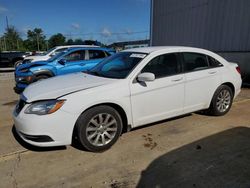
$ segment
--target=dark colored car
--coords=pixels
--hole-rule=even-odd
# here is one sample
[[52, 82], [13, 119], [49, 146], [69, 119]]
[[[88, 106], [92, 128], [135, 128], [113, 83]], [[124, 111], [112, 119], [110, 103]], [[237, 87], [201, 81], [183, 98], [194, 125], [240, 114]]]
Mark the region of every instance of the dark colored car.
[[21, 60], [22, 62], [24, 58], [30, 55], [30, 53], [24, 52], [18, 52], [14, 51], [16, 52], [1, 52], [0, 55], [0, 67], [14, 67], [14, 65], [20, 62]]

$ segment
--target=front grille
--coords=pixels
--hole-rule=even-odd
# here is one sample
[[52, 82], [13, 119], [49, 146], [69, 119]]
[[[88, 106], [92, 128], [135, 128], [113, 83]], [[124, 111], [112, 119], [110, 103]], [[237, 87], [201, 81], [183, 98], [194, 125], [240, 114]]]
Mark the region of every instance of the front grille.
[[26, 104], [26, 102], [22, 99], [21, 98], [16, 106], [16, 112], [18, 115]]

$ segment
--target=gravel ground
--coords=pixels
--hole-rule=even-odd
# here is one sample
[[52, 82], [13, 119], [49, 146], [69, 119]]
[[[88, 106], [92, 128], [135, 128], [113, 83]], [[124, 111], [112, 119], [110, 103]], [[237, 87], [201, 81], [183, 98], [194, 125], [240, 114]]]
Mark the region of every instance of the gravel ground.
[[12, 132], [13, 122], [11, 118], [11, 114], [18, 97], [13, 91], [14, 83], [13, 73], [0, 73], [0, 153], [0, 187], [97, 187], [109, 187], [113, 188], [124, 187], [238, 187], [250, 187], [250, 115], [250, 89], [244, 88], [235, 101], [231, 110], [228, 114], [222, 117], [217, 117], [207, 116], [195, 113], [178, 118], [160, 122], [153, 125], [140, 128], [124, 134], [110, 150], [100, 153], [93, 153], [81, 150], [77, 146], [73, 146], [50, 148], [41, 148], [31, 147], [23, 143], [16, 140]]

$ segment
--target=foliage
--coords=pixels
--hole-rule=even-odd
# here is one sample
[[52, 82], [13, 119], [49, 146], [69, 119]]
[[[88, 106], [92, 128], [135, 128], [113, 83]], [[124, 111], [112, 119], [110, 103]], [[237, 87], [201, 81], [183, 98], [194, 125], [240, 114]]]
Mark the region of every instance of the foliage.
[[64, 35], [60, 33], [58, 33], [56, 34], [51, 36], [49, 40], [48, 39], [49, 47], [50, 48], [52, 48], [56, 46], [65, 45], [65, 41], [66, 39]]
[[56, 34], [51, 36], [48, 40], [46, 40], [46, 36], [41, 28], [35, 28], [32, 30], [28, 30], [27, 33], [27, 39], [23, 40], [20, 36], [19, 32], [17, 30], [14, 26], [11, 26], [7, 28], [4, 34], [0, 39], [0, 50], [3, 51], [3, 50], [8, 51], [45, 51], [53, 47], [63, 45], [92, 45], [105, 46], [105, 45], [98, 41], [94, 40], [83, 40], [80, 38], [72, 39], [68, 39], [66, 42], [66, 38], [63, 34], [59, 33]]
[[35, 50], [39, 51], [43, 51], [47, 50], [46, 39], [45, 41], [46, 37], [43, 33], [43, 30], [40, 28], [36, 28], [33, 30], [28, 30], [27, 33], [27, 38], [24, 42], [25, 47], [29, 50], [31, 51]]
[[18, 32], [14, 26], [9, 26], [11, 27], [6, 28], [5, 32], [3, 36], [2, 38], [1, 36], [1, 48], [2, 50], [11, 51], [18, 50], [23, 47], [22, 44], [23, 46], [22, 40], [19, 33]]

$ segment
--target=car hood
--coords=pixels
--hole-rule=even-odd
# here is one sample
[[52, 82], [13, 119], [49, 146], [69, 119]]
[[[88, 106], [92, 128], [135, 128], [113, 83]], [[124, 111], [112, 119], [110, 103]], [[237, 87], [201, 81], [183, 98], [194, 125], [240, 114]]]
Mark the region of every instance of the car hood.
[[35, 61], [37, 62], [28, 63], [19, 65], [17, 68], [17, 70], [21, 70], [30, 68], [38, 66], [40, 66], [48, 64], [48, 62], [46, 61]]
[[101, 77], [91, 75], [80, 72], [79, 73], [75, 73], [66, 75], [53, 77], [48, 79], [37, 82], [34, 83], [28, 86], [24, 91], [22, 95], [23, 95], [27, 102], [31, 102], [39, 100], [54, 99], [61, 97], [61, 96], [91, 88], [100, 86], [114, 82], [117, 79], [112, 79]]
[[47, 60], [49, 57], [46, 55], [39, 55], [35, 56], [29, 56], [24, 59], [27, 60], [31, 60], [33, 63], [34, 61]]

